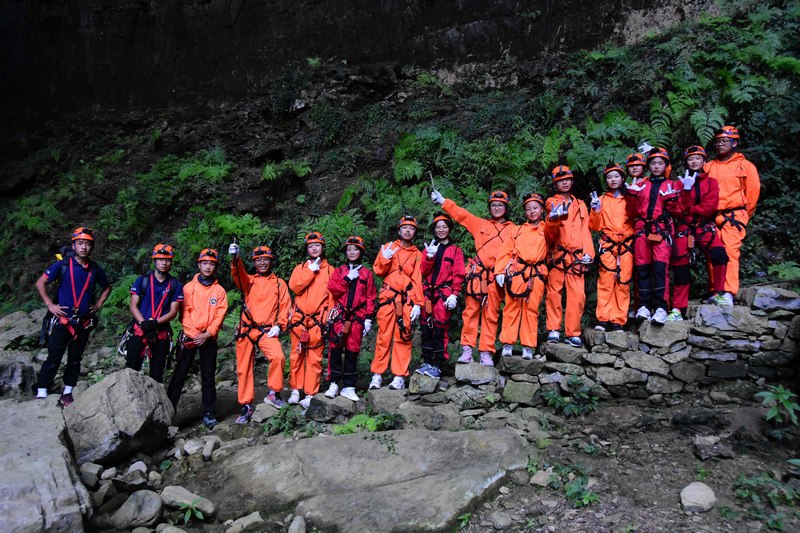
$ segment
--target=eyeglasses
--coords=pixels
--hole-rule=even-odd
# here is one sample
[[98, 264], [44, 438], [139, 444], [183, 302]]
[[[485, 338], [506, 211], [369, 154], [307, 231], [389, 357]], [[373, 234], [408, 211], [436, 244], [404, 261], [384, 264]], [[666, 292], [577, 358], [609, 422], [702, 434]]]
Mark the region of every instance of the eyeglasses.
[[714, 140], [714, 144], [716, 145], [732, 143], [732, 141], [731, 139], [723, 138], [719, 138]]

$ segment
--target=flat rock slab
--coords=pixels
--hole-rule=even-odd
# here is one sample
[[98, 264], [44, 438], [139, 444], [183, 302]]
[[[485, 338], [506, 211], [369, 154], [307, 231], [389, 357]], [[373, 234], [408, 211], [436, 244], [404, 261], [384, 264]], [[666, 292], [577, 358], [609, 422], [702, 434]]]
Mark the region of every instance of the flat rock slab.
[[461, 364], [456, 365], [455, 370], [455, 377], [458, 382], [465, 382], [474, 385], [481, 385], [497, 382], [498, 371], [495, 367], [491, 366], [482, 365], [478, 363], [470, 363], [465, 365]]
[[186, 484], [188, 490], [205, 496], [216, 503], [220, 519], [236, 518], [255, 511], [268, 513], [296, 506], [295, 513], [304, 517], [321, 530], [398, 532], [403, 531], [440, 531], [453, 523], [464, 510], [472, 507], [488, 489], [503, 481], [511, 470], [522, 468], [527, 464], [527, 442], [509, 429], [450, 432], [415, 429], [373, 433], [322, 437], [247, 448], [204, 470]]

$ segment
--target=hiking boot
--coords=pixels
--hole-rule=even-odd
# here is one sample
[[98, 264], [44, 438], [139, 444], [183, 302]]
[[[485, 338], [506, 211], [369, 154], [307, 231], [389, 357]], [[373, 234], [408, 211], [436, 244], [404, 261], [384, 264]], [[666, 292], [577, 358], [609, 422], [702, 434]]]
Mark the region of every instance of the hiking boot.
[[304, 399], [299, 402], [299, 405], [304, 409], [302, 410], [306, 410], [308, 409], [312, 399], [312, 396], [308, 395], [304, 397]]
[[359, 398], [357, 395], [354, 387], [344, 387], [341, 392], [341, 396], [346, 398], [354, 402], [358, 402]]
[[547, 342], [553, 342], [558, 343], [560, 340], [560, 334], [558, 330], [552, 330], [548, 332]]
[[720, 306], [732, 306], [734, 305], [732, 293], [728, 292], [724, 292], [713, 297], [713, 304]]
[[614, 332], [617, 331], [623, 331], [623, 326], [619, 324], [614, 323], [610, 323], [608, 331]]
[[481, 351], [480, 354], [480, 364], [486, 366], [494, 366], [493, 358], [492, 357], [490, 353], [486, 351]]
[[218, 423], [218, 422], [214, 415], [210, 413], [207, 413], [203, 415], [203, 422], [205, 426], [209, 429], [213, 429]]
[[373, 374], [373, 376], [369, 385], [369, 389], [380, 389], [382, 384], [382, 378], [380, 374]]
[[336, 396], [339, 392], [339, 386], [335, 383], [331, 383], [328, 389], [325, 393], [325, 396], [332, 399], [336, 397]]
[[667, 312], [663, 308], [659, 308], [652, 314], [652, 322], [658, 325], [664, 325], [667, 320]]
[[403, 377], [399, 376], [395, 376], [389, 386], [389, 389], [396, 390], [401, 390], [405, 388], [405, 380]]
[[241, 415], [236, 419], [235, 424], [245, 424], [249, 422], [252, 417], [253, 413], [253, 408], [250, 403], [243, 405]]
[[651, 314], [648, 308], [644, 306], [641, 306], [638, 310], [635, 316], [637, 320], [650, 320], [651, 318]]
[[522, 350], [522, 359], [526, 360], [530, 360], [532, 359], [534, 354], [533, 352], [533, 348], [529, 347], [523, 347]]
[[503, 346], [501, 355], [504, 357], [509, 357], [513, 355], [513, 349], [512, 345], [508, 344], [504, 344]]
[[575, 336], [571, 337], [566, 337], [564, 341], [564, 343], [577, 348], [581, 348], [582, 346], [582, 341], [580, 337], [578, 336]]
[[680, 310], [676, 308], [674, 308], [667, 314], [666, 321], [682, 321], [684, 320], [682, 314]]
[[440, 378], [441, 374], [441, 372], [439, 368], [435, 366], [431, 365], [427, 365], [427, 368], [423, 375], [425, 375], [432, 378]]
[[292, 389], [290, 396], [288, 399], [288, 403], [291, 405], [295, 405], [299, 403], [300, 401], [300, 397], [299, 390], [297, 389]]
[[467, 364], [473, 362], [472, 347], [468, 346], [463, 346], [461, 355], [458, 359], [458, 363]]
[[63, 408], [69, 406], [74, 400], [72, 393], [66, 393], [61, 395], [58, 401], [58, 405]]
[[285, 406], [286, 404], [278, 395], [275, 391], [270, 391], [268, 395], [264, 399], [264, 403], [271, 405], [279, 409]]
[[609, 326], [608, 327], [608, 322], [602, 321], [601, 320], [594, 328], [595, 330], [600, 331], [607, 331]]
[[416, 368], [415, 373], [423, 375], [427, 375], [427, 373], [426, 373], [430, 367], [429, 363], [425, 363], [417, 369]]

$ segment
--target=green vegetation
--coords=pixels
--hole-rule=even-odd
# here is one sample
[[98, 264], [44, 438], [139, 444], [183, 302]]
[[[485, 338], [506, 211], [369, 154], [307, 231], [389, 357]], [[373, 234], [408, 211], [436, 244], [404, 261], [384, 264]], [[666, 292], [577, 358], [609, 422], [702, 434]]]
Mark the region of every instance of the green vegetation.
[[179, 503], [179, 512], [182, 516], [183, 524], [186, 525], [191, 521], [195, 521], [196, 520], [201, 521], [205, 519], [203, 513], [196, 507], [200, 500], [198, 499], [190, 503]]
[[[552, 466], [553, 472], [550, 477], [548, 486], [552, 489], [563, 491], [566, 498], [574, 507], [584, 507], [600, 501], [599, 496], [591, 490], [586, 468], [579, 464], [570, 464], [566, 465], [554, 464]], [[544, 464], [539, 468], [544, 470], [549, 469], [551, 465]]]
[[778, 424], [783, 424], [790, 421], [793, 425], [798, 426], [797, 412], [800, 411], [800, 406], [797, 401], [798, 396], [781, 385], [769, 385], [767, 391], [761, 391], [755, 395], [762, 399], [762, 406], [769, 408], [765, 416], [766, 420]]
[[265, 433], [272, 435], [280, 433], [288, 435], [296, 434], [308, 437], [312, 437], [322, 431], [321, 426], [315, 422], [309, 422], [301, 411], [297, 408], [288, 404], [279, 409], [277, 413], [266, 420], [262, 427]]
[[583, 415], [597, 410], [599, 398], [593, 390], [593, 387], [586, 385], [580, 377], [576, 376], [570, 376], [567, 383], [569, 391], [569, 396], [565, 397], [560, 395], [557, 390], [550, 390], [541, 394], [549, 407], [553, 407], [557, 413], [562, 413], [567, 417]]
[[746, 509], [747, 517], [760, 521], [769, 529], [783, 531], [787, 509], [793, 509], [797, 514], [797, 507], [800, 502], [800, 493], [790, 485], [776, 478], [771, 473], [762, 473], [756, 476], [746, 476], [742, 473], [734, 484], [734, 493], [737, 499], [741, 501]]
[[402, 426], [403, 420], [402, 415], [383, 413], [376, 413], [373, 415], [366, 413], [362, 413], [354, 416], [345, 424], [338, 425], [333, 427], [333, 433], [337, 435], [350, 434], [362, 431], [374, 432], [379, 431], [386, 431], [392, 429], [396, 429]]

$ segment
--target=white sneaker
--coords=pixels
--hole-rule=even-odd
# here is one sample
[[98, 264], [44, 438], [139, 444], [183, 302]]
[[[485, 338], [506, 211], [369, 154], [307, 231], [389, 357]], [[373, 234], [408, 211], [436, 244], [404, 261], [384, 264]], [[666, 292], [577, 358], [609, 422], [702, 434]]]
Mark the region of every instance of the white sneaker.
[[37, 391], [37, 395], [36, 398], [39, 399], [46, 399], [47, 397], [47, 389], [43, 388], [39, 388]]
[[405, 382], [404, 378], [399, 376], [395, 376], [389, 386], [389, 389], [397, 390], [401, 390], [405, 388]]
[[335, 383], [331, 383], [328, 389], [325, 393], [325, 396], [332, 399], [336, 397], [336, 396], [339, 392], [339, 388], [337, 384]]
[[530, 347], [523, 347], [522, 350], [522, 359], [527, 360], [531, 360], [533, 357], [533, 349]]
[[380, 389], [382, 384], [382, 378], [380, 374], [373, 374], [373, 376], [369, 385], [369, 389]]
[[504, 344], [502, 350], [502, 356], [506, 357], [510, 357], [513, 353], [513, 349], [512, 345], [508, 344]]
[[358, 402], [359, 398], [356, 393], [355, 388], [351, 387], [344, 387], [341, 392], [341, 396], [346, 398], [354, 402]]
[[652, 321], [657, 324], [662, 325], [666, 324], [667, 318], [667, 313], [663, 308], [659, 308], [652, 314]]
[[312, 399], [312, 396], [306, 395], [299, 403], [299, 404], [304, 410], [308, 409]]
[[641, 306], [638, 310], [636, 314], [636, 318], [642, 320], [650, 320], [651, 318], [651, 314], [648, 308], [644, 306]]
[[287, 401], [289, 404], [294, 405], [298, 404], [300, 401], [299, 389], [292, 389], [289, 399]]
[[550, 330], [548, 333], [547, 342], [553, 342], [558, 343], [560, 340], [560, 334], [558, 330]]
[[714, 304], [722, 306], [734, 306], [733, 297], [730, 292], [726, 292], [721, 294], [714, 297], [713, 302]]

